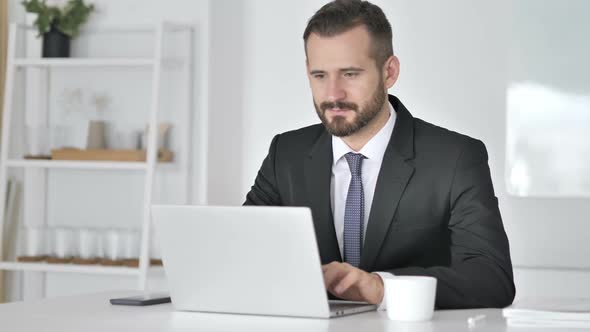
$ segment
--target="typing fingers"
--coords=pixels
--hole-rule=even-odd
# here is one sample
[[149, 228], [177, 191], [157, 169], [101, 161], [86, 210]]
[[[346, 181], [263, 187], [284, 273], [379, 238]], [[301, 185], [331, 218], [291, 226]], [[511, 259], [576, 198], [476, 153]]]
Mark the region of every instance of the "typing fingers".
[[334, 284], [338, 282], [342, 277], [343, 270], [340, 263], [336, 262], [332, 262], [332, 263], [324, 265], [322, 268], [323, 272], [325, 287], [330, 290]]
[[333, 291], [338, 295], [340, 295], [346, 292], [352, 287], [359, 282], [360, 278], [360, 274], [359, 271], [354, 270], [350, 270], [345, 273], [345, 275], [338, 282], [334, 288]]

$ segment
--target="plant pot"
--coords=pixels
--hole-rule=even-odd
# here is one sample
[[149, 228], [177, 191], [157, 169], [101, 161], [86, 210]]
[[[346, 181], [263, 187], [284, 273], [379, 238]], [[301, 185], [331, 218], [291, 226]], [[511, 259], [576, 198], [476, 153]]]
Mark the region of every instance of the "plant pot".
[[69, 57], [70, 53], [70, 42], [71, 38], [67, 35], [58, 30], [55, 26], [52, 25], [51, 30], [43, 35], [43, 40], [42, 57], [52, 58], [55, 57]]

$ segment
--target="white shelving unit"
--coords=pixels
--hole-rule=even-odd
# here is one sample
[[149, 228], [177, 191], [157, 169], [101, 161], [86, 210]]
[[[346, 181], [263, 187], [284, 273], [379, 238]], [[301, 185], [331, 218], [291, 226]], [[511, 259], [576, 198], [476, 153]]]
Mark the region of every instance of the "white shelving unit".
[[79, 169], [112, 170], [138, 170], [143, 171], [147, 170], [148, 165], [143, 162], [105, 162], [97, 161], [93, 162], [89, 161], [67, 161], [57, 160], [53, 161], [33, 160], [6, 160], [6, 167], [25, 168], [44, 168], [67, 169]]
[[[119, 27], [114, 30], [136, 32], [151, 31], [154, 36], [152, 57], [92, 58], [62, 58], [54, 59], [17, 57], [17, 40], [19, 29], [31, 29], [31, 27], [20, 24], [11, 24], [9, 32], [9, 38], [2, 135], [2, 144], [0, 152], [0, 242], [5, 223], [7, 176], [8, 169], [39, 170], [46, 172], [52, 169], [79, 170], [127, 171], [144, 172], [144, 180], [139, 264], [138, 268], [117, 266], [59, 264], [0, 261], [0, 269], [17, 271], [56, 272], [113, 275], [122, 275], [136, 277], [139, 290], [145, 288], [147, 276], [150, 269], [150, 208], [153, 196], [155, 171], [159, 167], [170, 168], [181, 173], [187, 187], [190, 182], [188, 178], [190, 165], [190, 123], [192, 108], [192, 45], [194, 26], [189, 24], [163, 22], [150, 28], [142, 27], [142, 29]], [[14, 109], [15, 83], [15, 74], [17, 70], [29, 68], [40, 68], [45, 71], [57, 67], [86, 68], [92, 69], [125, 67], [134, 68], [143, 68], [151, 71], [150, 109], [147, 118], [149, 133], [147, 140], [147, 161], [141, 162], [62, 161], [46, 160], [30, 160], [10, 157], [12, 127], [11, 123]], [[186, 110], [182, 110], [181, 128], [175, 129], [180, 141], [180, 147], [175, 154], [183, 156], [181, 165], [159, 166], [157, 160], [157, 126], [161, 99], [161, 78], [163, 67], [170, 64], [179, 66], [187, 72], [185, 85], [188, 90], [186, 105]], [[187, 42], [191, 43], [186, 54], [164, 57], [163, 48], [167, 32], [185, 32], [189, 37]], [[188, 188], [184, 188], [186, 201], [188, 199]], [[113, 31], [106, 26], [105, 31]], [[92, 32], [99, 33], [101, 29]], [[178, 204], [189, 203], [185, 201]]]
[[139, 276], [141, 271], [137, 268], [114, 266], [81, 265], [67, 264], [32, 263], [30, 262], [2, 262], [0, 266], [5, 270], [23, 271], [42, 272], [55, 272], [78, 273], [94, 274], [117, 275], [122, 275]]
[[14, 64], [17, 67], [26, 67], [30, 66], [37, 67], [153, 67], [157, 62], [153, 59], [129, 58], [109, 58], [87, 59], [65, 59], [58, 58], [54, 59], [15, 59]]

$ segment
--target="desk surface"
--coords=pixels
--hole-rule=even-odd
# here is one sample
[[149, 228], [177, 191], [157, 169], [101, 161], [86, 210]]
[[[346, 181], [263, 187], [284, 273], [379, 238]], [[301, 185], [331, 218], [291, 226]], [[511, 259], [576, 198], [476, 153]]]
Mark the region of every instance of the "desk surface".
[[[472, 331], [519, 331], [528, 329], [507, 328], [500, 310], [490, 309], [468, 310], [448, 310], [436, 311], [432, 321], [421, 323], [399, 323], [388, 320], [385, 312], [372, 312], [331, 319], [311, 319], [186, 312], [175, 312], [171, 304], [166, 304], [142, 307], [113, 306], [108, 303], [109, 298], [134, 295], [138, 292], [111, 292], [82, 296], [53, 298], [37, 301], [9, 303], [0, 305], [0, 330], [5, 331], [55, 331], [66, 332], [70, 331], [107, 332], [136, 330], [147, 331], [178, 331], [190, 328], [202, 331], [307, 331], [337, 331], [342, 332], [351, 331], [393, 331], [416, 332], [445, 331], [451, 332]], [[467, 323], [467, 318], [481, 314], [487, 315], [484, 322], [470, 329]]]

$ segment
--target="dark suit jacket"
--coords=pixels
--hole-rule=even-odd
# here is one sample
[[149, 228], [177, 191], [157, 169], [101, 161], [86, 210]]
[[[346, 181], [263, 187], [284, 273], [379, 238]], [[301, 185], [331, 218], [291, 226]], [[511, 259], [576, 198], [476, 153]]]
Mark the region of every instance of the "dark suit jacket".
[[[389, 95], [389, 100], [398, 114], [392, 136], [386, 149], [377, 182], [361, 255], [360, 268], [366, 271], [384, 271], [399, 275], [419, 275], [432, 276], [437, 279], [436, 307], [441, 308], [501, 307], [511, 304], [515, 293], [508, 241], [503, 226], [489, 171], [486, 148], [481, 141], [438, 127], [413, 117], [396, 97]], [[245, 205], [306, 206], [311, 208], [322, 264], [341, 260], [331, 209], [330, 186], [333, 154], [331, 136], [321, 123], [275, 136], [267, 156], [246, 199]]]

